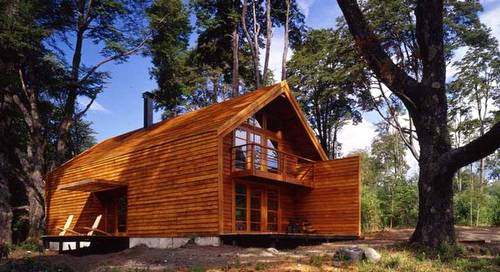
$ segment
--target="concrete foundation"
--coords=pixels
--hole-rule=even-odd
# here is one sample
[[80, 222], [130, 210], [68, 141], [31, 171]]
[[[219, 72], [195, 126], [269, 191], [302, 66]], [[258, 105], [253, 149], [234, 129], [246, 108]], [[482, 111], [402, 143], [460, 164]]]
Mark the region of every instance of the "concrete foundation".
[[[147, 237], [130, 237], [129, 243], [130, 247], [138, 246], [139, 245], [144, 245], [151, 248], [178, 248], [187, 244], [191, 239], [184, 237], [157, 237], [153, 238]], [[220, 246], [220, 238], [215, 236], [211, 236], [209, 237], [198, 237], [194, 238], [194, 244], [201, 246]]]
[[[73, 250], [77, 249], [76, 248], [76, 243], [78, 242], [62, 242], [62, 251]], [[49, 242], [49, 248], [50, 250], [59, 251], [59, 242]], [[87, 247], [91, 246], [90, 245], [90, 242], [79, 242], [80, 244], [80, 248]]]

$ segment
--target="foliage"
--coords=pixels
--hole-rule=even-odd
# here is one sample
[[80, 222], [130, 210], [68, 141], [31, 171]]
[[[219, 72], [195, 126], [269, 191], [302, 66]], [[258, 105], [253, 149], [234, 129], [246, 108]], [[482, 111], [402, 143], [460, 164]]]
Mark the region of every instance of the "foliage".
[[158, 88], [155, 93], [157, 103], [169, 111], [166, 115], [175, 115], [177, 111], [176, 107], [183, 104], [186, 95], [189, 95], [188, 85], [185, 81], [186, 75], [190, 75], [190, 69], [187, 65], [189, 55], [187, 50], [189, 34], [191, 33], [191, 27], [189, 21], [187, 9], [180, 0], [159, 0], [153, 2], [152, 6], [148, 9], [149, 24], [153, 34], [148, 49], [148, 53], [152, 59], [153, 67], [150, 72], [152, 76], [158, 84]]
[[352, 44], [342, 31], [327, 29], [311, 30], [306, 33], [305, 38], [294, 54], [288, 65], [288, 77], [291, 88], [297, 92], [297, 97], [311, 124], [318, 134], [319, 139], [323, 147], [333, 159], [340, 155], [341, 144], [338, 139], [338, 133], [347, 122], [351, 121], [356, 124], [361, 121], [361, 114], [358, 107], [362, 102], [356, 99], [355, 95], [368, 91], [368, 77], [362, 64], [358, 61]]
[[375, 231], [385, 228], [410, 227], [415, 225], [417, 218], [418, 198], [417, 191], [416, 178], [408, 177], [408, 166], [405, 159], [405, 148], [401, 140], [398, 135], [387, 130], [382, 127], [377, 137], [372, 141], [371, 151], [361, 150], [349, 154], [361, 156], [362, 160], [362, 166], [361, 170], [362, 180], [361, 212], [362, 222], [362, 230], [366, 232]]
[[35, 241], [31, 241], [27, 240], [28, 241], [20, 242], [22, 243], [12, 245], [12, 251], [15, 250], [21, 250], [28, 251], [37, 252], [41, 253], [44, 252], [44, 247]]

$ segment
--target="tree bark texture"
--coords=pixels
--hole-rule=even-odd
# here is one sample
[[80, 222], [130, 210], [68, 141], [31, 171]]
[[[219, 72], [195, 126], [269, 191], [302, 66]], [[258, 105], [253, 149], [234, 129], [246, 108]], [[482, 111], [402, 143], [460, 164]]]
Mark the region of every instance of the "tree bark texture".
[[256, 88], [260, 88], [261, 84], [261, 81], [259, 65], [259, 49], [258, 38], [260, 30], [260, 27], [256, 20], [255, 0], [252, 0], [252, 5], [253, 37], [251, 36], [247, 26], [248, 12], [248, 4], [247, 0], [243, 0], [242, 15], [242, 27], [246, 38], [248, 43], [249, 43], [253, 62], [255, 82]]
[[[0, 244], [7, 244], [12, 242], [12, 216], [13, 218], [10, 202], [10, 196], [7, 177], [4, 176], [2, 172], [0, 172]], [[3, 172], [3, 159], [0, 153], [0, 168]]]
[[290, 7], [291, 5], [290, 0], [285, 0], [286, 5], [287, 9], [286, 10], [286, 14], [284, 30], [284, 44], [283, 51], [282, 62], [281, 81], [286, 80], [286, 68], [287, 56], [289, 44], [289, 29], [290, 11]]
[[419, 57], [422, 63], [422, 79], [418, 81], [407, 74], [393, 62], [389, 55], [383, 49], [380, 42], [371, 30], [356, 1], [352, 0], [337, 0], [344, 15], [350, 31], [361, 54], [378, 79], [382, 81], [405, 105], [415, 126], [420, 146], [419, 169], [419, 209], [417, 226], [410, 240], [416, 243], [435, 248], [444, 243], [455, 243], [455, 234], [454, 230], [452, 178], [456, 171], [460, 168], [492, 153], [500, 146], [500, 123], [496, 124], [486, 133], [463, 147], [452, 149], [447, 123], [448, 106], [445, 87], [446, 69], [444, 54], [443, 27], [443, 1], [431, 0], [419, 0], [415, 9], [416, 21], [416, 38], [420, 53]]
[[263, 73], [263, 77], [262, 79], [264, 83], [268, 82], [268, 75], [270, 51], [272, 35], [272, 30], [271, 9], [271, 0], [266, 0], [266, 36], [265, 53], [264, 66]]
[[235, 24], [232, 34], [232, 56], [233, 60], [232, 69], [232, 96], [235, 97], [239, 95], [239, 41], [238, 24]]

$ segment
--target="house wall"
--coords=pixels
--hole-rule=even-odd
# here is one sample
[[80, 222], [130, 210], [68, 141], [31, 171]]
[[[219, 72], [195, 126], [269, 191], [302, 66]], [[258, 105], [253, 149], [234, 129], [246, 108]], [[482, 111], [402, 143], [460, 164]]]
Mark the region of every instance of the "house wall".
[[314, 166], [314, 189], [310, 191], [304, 191], [298, 195], [297, 204], [297, 215], [308, 220], [312, 225], [318, 234], [326, 234], [344, 236], [360, 236], [360, 174], [360, 157], [357, 156], [340, 159], [316, 162]]
[[[289, 220], [295, 216], [296, 189], [290, 187], [290, 185], [279, 182], [275, 182], [258, 178], [235, 179], [231, 177], [231, 148], [233, 145], [233, 133], [228, 133], [223, 139], [223, 206], [223, 233], [233, 233], [234, 199], [234, 186], [235, 182], [249, 183], [269, 185], [273, 186], [279, 189], [280, 193], [280, 197], [279, 212], [281, 216], [281, 232], [285, 232], [289, 222]], [[290, 152], [291, 145], [283, 142], [280, 147], [284, 151]]]
[[101, 179], [120, 182], [128, 186], [128, 203], [127, 234], [132, 237], [171, 237], [193, 235], [209, 235], [218, 233], [218, 171], [217, 148], [218, 144], [216, 133], [210, 131], [181, 138], [167, 142], [156, 139], [155, 144], [144, 142], [136, 145], [136, 150], [114, 157], [110, 157], [83, 165], [73, 164], [67, 167], [60, 167], [49, 176], [47, 182], [47, 202], [48, 212], [47, 227], [48, 233], [54, 235], [58, 233], [57, 228], [63, 226], [69, 214], [73, 214], [75, 218], [71, 227], [90, 227], [96, 215], [103, 212], [99, 204], [90, 193], [56, 190], [58, 186], [86, 179]]

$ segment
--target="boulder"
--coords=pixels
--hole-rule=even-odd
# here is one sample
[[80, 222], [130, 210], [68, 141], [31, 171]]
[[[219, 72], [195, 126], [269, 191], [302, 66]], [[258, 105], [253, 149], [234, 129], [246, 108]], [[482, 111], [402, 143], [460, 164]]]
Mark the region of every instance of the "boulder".
[[341, 248], [336, 251], [333, 257], [334, 264], [335, 263], [336, 263], [344, 261], [349, 262], [356, 262], [362, 260], [364, 256], [364, 253], [362, 249], [355, 247], [351, 247], [353, 248]]
[[267, 251], [273, 254], [279, 254], [280, 253], [279, 250], [278, 250], [275, 248], [268, 248]]
[[381, 259], [381, 255], [374, 249], [369, 247], [362, 250], [364, 251], [364, 255], [367, 260], [371, 262], [377, 262]]

